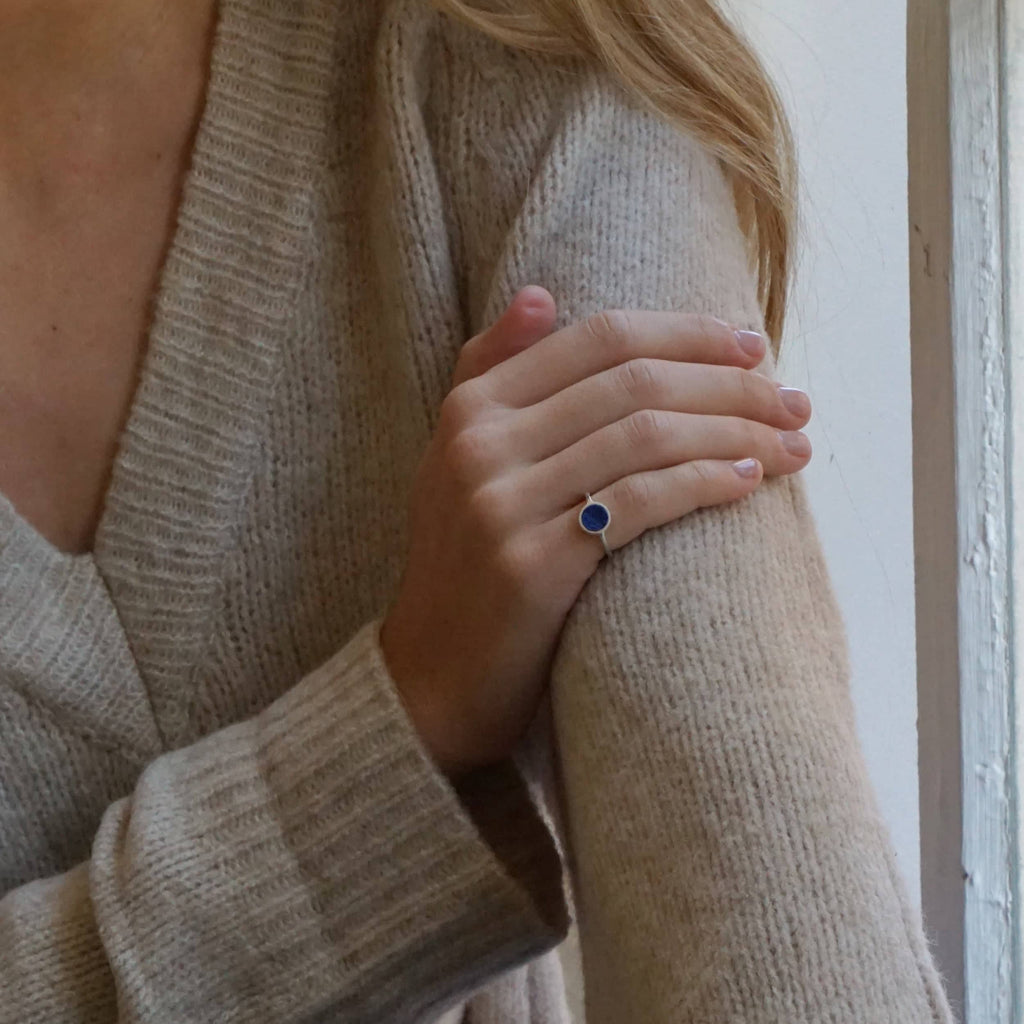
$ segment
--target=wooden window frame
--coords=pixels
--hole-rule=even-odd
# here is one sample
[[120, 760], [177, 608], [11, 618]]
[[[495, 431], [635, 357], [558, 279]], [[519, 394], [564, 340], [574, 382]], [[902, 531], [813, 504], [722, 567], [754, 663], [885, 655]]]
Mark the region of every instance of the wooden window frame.
[[1021, 1024], [1018, 848], [1015, 665], [1024, 664], [1022, 602], [1014, 601], [1014, 580], [1024, 582], [1024, 529], [1024, 495], [1024, 400], [1015, 411], [1010, 397], [1024, 394], [1024, 352], [1020, 215], [1024, 181], [1021, 51], [1024, 34], [1024, 0], [908, 0], [908, 107], [915, 544], [921, 831], [922, 905], [926, 925], [955, 1009], [965, 1024]]

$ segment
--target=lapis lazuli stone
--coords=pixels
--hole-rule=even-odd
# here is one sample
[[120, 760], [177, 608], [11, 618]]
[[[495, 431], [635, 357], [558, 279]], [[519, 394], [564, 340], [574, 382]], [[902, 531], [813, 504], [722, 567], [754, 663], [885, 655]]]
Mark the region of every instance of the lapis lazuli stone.
[[592, 502], [583, 508], [580, 515], [580, 523], [587, 532], [599, 533], [607, 527], [610, 521], [610, 512], [602, 503]]

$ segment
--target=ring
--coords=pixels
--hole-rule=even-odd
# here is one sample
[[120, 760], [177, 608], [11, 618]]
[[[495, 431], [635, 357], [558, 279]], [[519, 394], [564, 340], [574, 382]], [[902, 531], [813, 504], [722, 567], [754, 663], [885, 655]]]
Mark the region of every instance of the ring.
[[610, 555], [611, 551], [608, 546], [605, 533], [611, 521], [611, 513], [605, 504], [595, 501], [588, 492], [586, 498], [586, 503], [579, 513], [579, 522], [581, 527], [586, 533], [596, 535], [600, 537], [606, 555]]

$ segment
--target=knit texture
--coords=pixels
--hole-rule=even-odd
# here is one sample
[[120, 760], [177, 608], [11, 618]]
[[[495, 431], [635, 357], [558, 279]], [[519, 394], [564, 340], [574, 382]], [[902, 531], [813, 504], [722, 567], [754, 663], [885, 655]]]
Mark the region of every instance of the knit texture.
[[517, 53], [437, 13], [423, 0], [221, 0], [205, 109], [154, 308], [147, 352], [91, 554], [58, 552], [0, 495], [0, 894], [0, 1022], [58, 1024], [300, 1024], [568, 1024], [566, 939], [579, 936], [588, 1024], [934, 1024], [951, 1020], [918, 920], [904, 892], [856, 743], [843, 629], [799, 476], [765, 481], [751, 497], [650, 531], [602, 563], [571, 611], [552, 671], [550, 696], [517, 756], [451, 783], [436, 770], [410, 722], [380, 652], [379, 627], [404, 567], [408, 491], [464, 341], [496, 318], [518, 287], [539, 282], [556, 297], [560, 326], [612, 306], [700, 311], [761, 327], [753, 282], [723, 168], [690, 137], [669, 128], [591, 65]]

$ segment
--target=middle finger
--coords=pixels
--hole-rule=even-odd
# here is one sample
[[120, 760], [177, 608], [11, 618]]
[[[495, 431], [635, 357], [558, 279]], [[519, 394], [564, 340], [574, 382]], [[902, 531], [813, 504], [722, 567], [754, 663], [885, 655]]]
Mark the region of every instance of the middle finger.
[[506, 422], [507, 437], [514, 452], [526, 462], [540, 462], [597, 430], [643, 408], [687, 413], [738, 417], [755, 420], [783, 430], [795, 430], [807, 425], [812, 408], [807, 394], [795, 388], [785, 388], [766, 376], [741, 368], [668, 360], [641, 358], [624, 362], [587, 378], [534, 405], [519, 411]]

